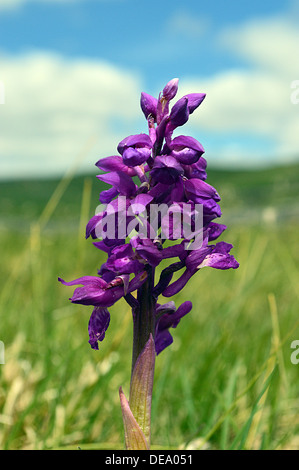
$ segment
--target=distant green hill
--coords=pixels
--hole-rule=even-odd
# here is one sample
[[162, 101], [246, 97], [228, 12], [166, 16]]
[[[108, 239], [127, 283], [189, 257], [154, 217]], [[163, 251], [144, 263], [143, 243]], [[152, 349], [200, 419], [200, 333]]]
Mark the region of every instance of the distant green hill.
[[[299, 217], [299, 165], [293, 165], [257, 170], [243, 170], [233, 171], [208, 168], [208, 183], [216, 187], [222, 199], [221, 204], [223, 212], [223, 222], [230, 218], [245, 221], [249, 217], [264, 210], [273, 211], [282, 216]], [[37, 180], [5, 181], [0, 183], [1, 204], [0, 209], [0, 221], [16, 225], [21, 222], [26, 225], [40, 216], [52, 195], [60, 183], [59, 179]], [[93, 215], [98, 203], [99, 192], [109, 187], [98, 180], [94, 174], [76, 176], [64, 186], [66, 187], [53, 214], [52, 221], [61, 223], [79, 220], [84, 185], [87, 180], [91, 183], [90, 215]]]

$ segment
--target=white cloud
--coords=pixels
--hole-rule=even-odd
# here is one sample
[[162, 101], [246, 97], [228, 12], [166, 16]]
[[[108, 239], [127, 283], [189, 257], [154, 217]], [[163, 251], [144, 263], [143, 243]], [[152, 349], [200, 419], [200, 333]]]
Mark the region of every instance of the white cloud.
[[1, 78], [5, 87], [5, 104], [0, 106], [1, 152], [0, 177], [39, 174], [61, 174], [73, 164], [78, 154], [92, 138], [95, 142], [92, 152], [86, 157], [85, 168], [92, 168], [96, 160], [101, 157], [114, 154], [118, 142], [132, 131], [136, 124], [136, 132], [142, 132], [135, 122], [140, 116], [139, 104], [141, 84], [138, 76], [104, 62], [84, 60], [64, 60], [60, 56], [40, 53], [16, 57], [1, 57]]
[[0, 0], [0, 10], [12, 10], [21, 7], [26, 4], [31, 3], [73, 3], [81, 0]]
[[[0, 0], [0, 11], [11, 11], [26, 5], [29, 4], [39, 3], [51, 5], [49, 4], [70, 4], [82, 2], [85, 0]], [[99, 0], [102, 1], [113, 1], [111, 0]], [[118, 0], [121, 1], [123, 0]]]
[[[186, 93], [192, 91], [206, 92], [207, 96], [199, 112], [191, 118], [193, 123], [198, 129], [214, 132], [216, 134], [230, 133], [236, 137], [236, 143], [239, 137], [243, 136], [268, 140], [272, 145], [273, 153], [267, 156], [280, 161], [299, 156], [299, 105], [291, 104], [291, 84], [295, 79], [299, 79], [298, 56], [299, 33], [298, 28], [294, 26], [292, 19], [279, 19], [254, 21], [232, 30], [222, 32], [219, 37], [221, 44], [226, 46], [225, 52], [241, 56], [243, 60], [247, 65], [243, 68], [227, 70], [216, 74], [211, 78], [197, 77], [184, 80], [184, 88], [181, 92]], [[246, 154], [246, 147], [240, 154], [240, 164], [242, 156], [254, 159], [263, 157], [263, 150], [256, 145], [256, 155], [250, 155], [252, 148]], [[229, 152], [224, 147], [225, 160], [229, 161]]]
[[[5, 84], [5, 104], [0, 106], [1, 147], [0, 152], [0, 177], [36, 174], [60, 174], [72, 165], [77, 155], [90, 139], [96, 139], [94, 147], [85, 160], [85, 168], [93, 168], [94, 162], [100, 157], [114, 154], [118, 141], [130, 133], [146, 131], [139, 107], [140, 92], [143, 88], [141, 78], [134, 73], [101, 61], [66, 59], [58, 55], [41, 52], [22, 56], [0, 56], [1, 68], [0, 80]], [[298, 33], [291, 20], [285, 18], [280, 20], [254, 21], [234, 30], [222, 32], [218, 41], [227, 46], [226, 53], [242, 55], [246, 67], [222, 71], [210, 77], [181, 77], [179, 90], [181, 95], [192, 92], [207, 92], [207, 97], [198, 111], [191, 116], [192, 134], [200, 140], [202, 132], [211, 137], [203, 142], [209, 162], [216, 161], [238, 165], [249, 162], [256, 163], [266, 156], [281, 161], [299, 155], [299, 104], [291, 104], [292, 83], [299, 78], [299, 72], [294, 55], [299, 40]], [[268, 142], [272, 147], [270, 155], [265, 153]]]
[[170, 34], [176, 34], [183, 35], [189, 37], [193, 39], [197, 39], [205, 33], [209, 27], [209, 23], [207, 19], [190, 14], [188, 11], [182, 10], [178, 10], [173, 13], [170, 17], [167, 22], [167, 28]]
[[255, 65], [281, 76], [291, 75], [291, 78], [298, 70], [298, 52], [299, 36], [298, 21], [294, 21], [294, 18], [283, 17], [281, 18], [276, 18], [252, 21], [233, 30], [226, 30], [221, 35], [221, 42], [242, 57], [244, 57]]

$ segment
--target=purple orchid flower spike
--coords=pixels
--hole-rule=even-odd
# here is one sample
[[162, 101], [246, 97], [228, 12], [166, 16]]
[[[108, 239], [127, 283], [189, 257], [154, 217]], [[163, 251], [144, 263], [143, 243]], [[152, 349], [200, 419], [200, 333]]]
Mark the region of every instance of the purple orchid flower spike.
[[[94, 307], [88, 325], [89, 343], [92, 349], [98, 350], [100, 344], [109, 333], [110, 316], [109, 307], [124, 299], [132, 309], [133, 327], [132, 370], [129, 402], [120, 387], [120, 398], [124, 424], [126, 449], [150, 449], [150, 420], [155, 358], [174, 342], [169, 329], [175, 329], [192, 308], [192, 303], [186, 299], [177, 309], [173, 300], [163, 304], [159, 303], [159, 296], [172, 297], [183, 290], [185, 285], [205, 267], [223, 270], [238, 268], [239, 264], [231, 253], [232, 244], [217, 240], [226, 229], [225, 225], [214, 221], [221, 216], [220, 197], [216, 189], [207, 182], [207, 162], [203, 155], [205, 151], [201, 143], [193, 137], [180, 134], [174, 137], [174, 131], [183, 126], [205, 98], [205, 93], [189, 93], [170, 106], [178, 91], [178, 79], [174, 78], [167, 83], [157, 98], [143, 92], [139, 103], [148, 125], [148, 133], [137, 133], [124, 138], [117, 146], [118, 154], [100, 159], [96, 164], [101, 173], [96, 177], [108, 186], [100, 195], [100, 202], [106, 206], [91, 218], [86, 227], [86, 238], [91, 237], [95, 247], [105, 253], [107, 258], [98, 271], [97, 276], [84, 276], [69, 282], [59, 279], [62, 284], [76, 287], [70, 300], [75, 303]], [[172, 276], [176, 273], [180, 275], [174, 281]]]

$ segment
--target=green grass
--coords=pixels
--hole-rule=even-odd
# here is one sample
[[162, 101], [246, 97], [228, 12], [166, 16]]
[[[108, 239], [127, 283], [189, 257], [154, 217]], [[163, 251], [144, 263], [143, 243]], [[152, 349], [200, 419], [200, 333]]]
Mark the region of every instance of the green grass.
[[[296, 198], [299, 192], [293, 172], [287, 168], [248, 174], [210, 171], [208, 182], [215, 185], [223, 197], [223, 221], [230, 225], [221, 238], [234, 244], [233, 253], [240, 263], [240, 269], [225, 272], [207, 268], [199, 272], [175, 299], [177, 305], [189, 298], [193, 303], [193, 309], [173, 332], [174, 343], [157, 357], [152, 412], [152, 445], [162, 448], [261, 449], [299, 449], [298, 390], [298, 366], [291, 364], [291, 342], [299, 337], [298, 301], [299, 269], [298, 234], [299, 224], [296, 219]], [[92, 179], [77, 178], [57, 187], [57, 181], [1, 184], [3, 201], [0, 217], [1, 225], [0, 238], [1, 248], [0, 339], [5, 343], [5, 364], [0, 366], [0, 449], [123, 448], [123, 432], [118, 390], [121, 385], [128, 396], [130, 378], [132, 326], [130, 309], [122, 299], [111, 310], [111, 324], [99, 351], [92, 351], [88, 343], [87, 326], [91, 308], [71, 304], [68, 300], [73, 290], [57, 283], [58, 275], [68, 280], [85, 274], [94, 275], [105, 258], [84, 237], [84, 225], [96, 206], [99, 188], [98, 182]], [[275, 207], [275, 217], [266, 217], [264, 210]], [[291, 217], [284, 217], [286, 206], [292, 207]], [[277, 183], [284, 176], [285, 191]], [[252, 208], [256, 217], [250, 218]]]

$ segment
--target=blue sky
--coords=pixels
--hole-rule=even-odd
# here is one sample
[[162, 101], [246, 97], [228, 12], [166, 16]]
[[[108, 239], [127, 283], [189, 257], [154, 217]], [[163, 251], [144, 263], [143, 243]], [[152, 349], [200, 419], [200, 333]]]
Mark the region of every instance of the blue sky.
[[189, 92], [207, 92], [207, 97], [184, 131], [199, 139], [206, 150], [206, 157], [211, 165], [226, 167], [251, 167], [263, 164], [285, 163], [299, 159], [299, 106], [290, 102], [291, 84], [299, 78], [299, 2], [273, 0], [242, 2], [236, 0], [205, 2], [192, 0], [184, 3], [174, 0], [144, 2], [136, 0], [0, 0], [0, 79], [5, 89], [5, 103], [0, 106], [0, 178], [47, 175], [62, 175], [83, 154], [80, 170], [90, 169], [98, 158], [115, 153], [117, 142], [127, 135], [145, 131], [146, 127], [139, 110], [139, 98], [141, 90], [156, 95], [169, 79], [176, 77], [180, 79], [180, 96]]

